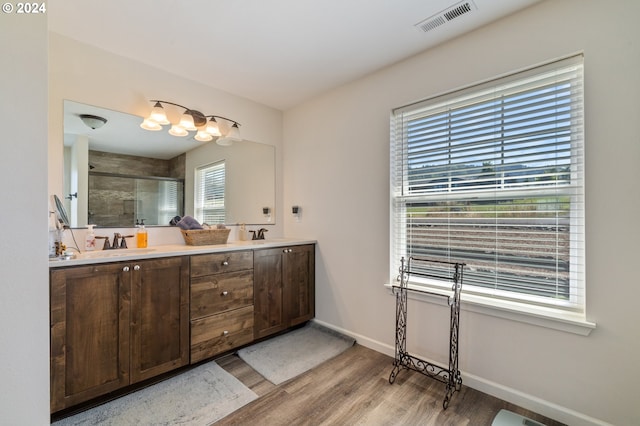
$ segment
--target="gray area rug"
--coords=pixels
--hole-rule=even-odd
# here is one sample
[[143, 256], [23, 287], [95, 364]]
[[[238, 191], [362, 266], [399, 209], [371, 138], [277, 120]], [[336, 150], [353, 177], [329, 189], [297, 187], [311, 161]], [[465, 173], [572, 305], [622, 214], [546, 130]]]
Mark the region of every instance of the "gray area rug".
[[200, 426], [209, 425], [257, 398], [256, 394], [214, 362], [209, 362], [179, 375], [89, 410], [53, 423], [54, 426], [79, 425], [196, 425]]
[[240, 350], [238, 356], [269, 381], [277, 385], [284, 382], [305, 372], [327, 360], [336, 356], [355, 344], [354, 339], [312, 323], [301, 328]]

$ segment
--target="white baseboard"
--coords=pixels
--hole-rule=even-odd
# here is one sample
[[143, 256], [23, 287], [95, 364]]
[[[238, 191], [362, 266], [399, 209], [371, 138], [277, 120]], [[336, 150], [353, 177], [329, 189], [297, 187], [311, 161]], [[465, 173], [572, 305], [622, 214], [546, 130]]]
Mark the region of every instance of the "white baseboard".
[[363, 335], [358, 334], [353, 332], [322, 321], [314, 318], [312, 321], [317, 324], [335, 331], [353, 338], [355, 339], [357, 343], [368, 348], [392, 357], [396, 356], [395, 355], [395, 347], [369, 338]]
[[[526, 409], [563, 423], [570, 425], [599, 426], [611, 426], [610, 424], [570, 409], [502, 385], [472, 374], [467, 373], [461, 370], [460, 372], [463, 379], [463, 385], [470, 387]], [[354, 338], [358, 344], [392, 357], [395, 357], [395, 347], [319, 320], [314, 318], [314, 322], [325, 327]], [[416, 353], [415, 356], [431, 363], [437, 363]]]

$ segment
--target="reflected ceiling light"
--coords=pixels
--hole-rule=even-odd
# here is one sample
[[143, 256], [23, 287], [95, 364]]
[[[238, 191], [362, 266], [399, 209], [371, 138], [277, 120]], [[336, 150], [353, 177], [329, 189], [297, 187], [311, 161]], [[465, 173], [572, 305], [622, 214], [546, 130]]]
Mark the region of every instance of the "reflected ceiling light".
[[221, 146], [228, 146], [232, 145], [234, 141], [231, 139], [227, 137], [221, 137], [216, 140], [216, 144], [217, 144]]
[[83, 123], [88, 127], [95, 130], [96, 129], [101, 128], [107, 121], [108, 120], [104, 118], [99, 116], [87, 114], [80, 114], [79, 116]]
[[159, 123], [149, 119], [145, 119], [141, 125], [139, 126], [145, 130], [156, 131], [162, 130], [162, 126]]
[[201, 142], [207, 142], [212, 140], [213, 136], [206, 131], [204, 130], [198, 130], [197, 133], [194, 138], [195, 139]]
[[223, 146], [231, 146], [234, 142], [242, 140], [240, 136], [238, 124], [234, 123], [226, 135], [226, 136], [218, 138], [216, 141], [217, 144]]
[[179, 125], [172, 125], [172, 126], [168, 132], [170, 134], [174, 136], [181, 137], [187, 136], [189, 134], [188, 131]]
[[[181, 105], [166, 101], [158, 100], [150, 100], [155, 103], [149, 116], [139, 126], [146, 130], [155, 131], [162, 130], [162, 126], [172, 124], [169, 132], [172, 135], [182, 137], [189, 135], [189, 132], [196, 131], [195, 139], [202, 142], [212, 141], [214, 137], [218, 138], [216, 142], [220, 145], [227, 146], [232, 144], [233, 142], [242, 140], [239, 130], [240, 124], [234, 120], [224, 117], [216, 115], [205, 115], [199, 111], [191, 109]], [[166, 104], [175, 106], [185, 109], [178, 124], [173, 124], [167, 119], [166, 113], [162, 104]], [[224, 128], [228, 129], [225, 134], [221, 131], [219, 123], [216, 119], [221, 119], [227, 122]]]

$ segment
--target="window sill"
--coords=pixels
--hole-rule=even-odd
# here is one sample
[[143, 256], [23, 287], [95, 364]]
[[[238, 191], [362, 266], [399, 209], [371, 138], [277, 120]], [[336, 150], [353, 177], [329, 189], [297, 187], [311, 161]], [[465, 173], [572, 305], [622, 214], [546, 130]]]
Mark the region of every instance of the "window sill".
[[[474, 295], [463, 294], [461, 296], [461, 310], [467, 311], [525, 323], [584, 336], [588, 336], [596, 327], [596, 323], [589, 322], [581, 315], [545, 307], [524, 305], [520, 303], [497, 300]], [[446, 306], [448, 300], [443, 297], [452, 294], [445, 290], [429, 289], [429, 293], [414, 291], [409, 291], [408, 297], [411, 299]], [[385, 284], [390, 293], [393, 294], [392, 284]], [[417, 286], [409, 284], [409, 290], [419, 290]]]

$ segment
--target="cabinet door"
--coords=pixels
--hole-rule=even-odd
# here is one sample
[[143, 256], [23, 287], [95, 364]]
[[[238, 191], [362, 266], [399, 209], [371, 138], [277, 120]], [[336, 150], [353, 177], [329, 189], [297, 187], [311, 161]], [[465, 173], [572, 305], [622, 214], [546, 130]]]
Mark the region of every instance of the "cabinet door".
[[315, 314], [315, 257], [313, 244], [303, 246], [294, 246], [287, 248], [286, 253], [283, 253], [283, 282], [284, 288], [283, 295], [284, 299], [283, 304], [285, 317], [290, 327], [304, 322], [313, 318]]
[[254, 337], [257, 339], [285, 329], [287, 325], [285, 321], [282, 302], [283, 301], [282, 262], [283, 248], [274, 249], [256, 250], [254, 253]]
[[189, 358], [189, 259], [185, 256], [140, 261], [131, 263], [132, 282], [131, 305], [132, 313], [131, 334], [131, 382], [134, 383], [188, 364]]
[[126, 264], [108, 264], [58, 269], [52, 271], [50, 276], [51, 342], [51, 410], [54, 412], [115, 390], [129, 383], [129, 366], [130, 272], [124, 271]]

